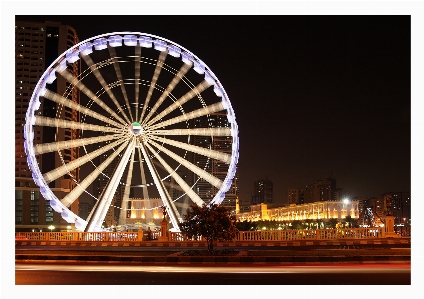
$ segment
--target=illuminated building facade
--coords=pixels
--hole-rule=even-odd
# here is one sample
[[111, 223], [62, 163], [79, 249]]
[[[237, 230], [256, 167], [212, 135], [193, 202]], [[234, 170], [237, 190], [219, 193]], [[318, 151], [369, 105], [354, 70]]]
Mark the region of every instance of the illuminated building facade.
[[[50, 64], [64, 51], [79, 42], [77, 34], [72, 27], [55, 22], [36, 23], [32, 22], [23, 22], [16, 20], [15, 25], [15, 229], [19, 231], [38, 230], [46, 230], [48, 226], [53, 225], [58, 229], [66, 230], [67, 224], [50, 206], [41, 195], [38, 187], [34, 184], [24, 149], [24, 137], [23, 130], [25, 122], [25, 117], [32, 94], [39, 79]], [[62, 151], [60, 156], [57, 152], [47, 153], [36, 157], [43, 174], [58, 166], [76, 159], [79, 155], [79, 148], [73, 148]], [[63, 140], [69, 140], [79, 138], [79, 130], [71, 129], [57, 129], [53, 127], [34, 127], [34, 143], [47, 143], [55, 141], [55, 136], [59, 136]], [[54, 117], [78, 122], [79, 116], [77, 112], [68, 108], [61, 107], [47, 99], [41, 99], [41, 108], [38, 113], [48, 117]], [[51, 184], [52, 191], [60, 198], [74, 188], [79, 180], [79, 167]], [[65, 94], [72, 101], [79, 103], [79, 92], [71, 87], [63, 78], [59, 78], [52, 85], [52, 89], [59, 94]], [[76, 76], [79, 71], [79, 64], [75, 63], [69, 67]], [[70, 207], [74, 213], [78, 213], [78, 200]]]
[[163, 218], [162, 208], [160, 208], [163, 204], [161, 199], [159, 198], [142, 199], [138, 198], [129, 198], [128, 203], [126, 223], [124, 224], [145, 224], [154, 223], [155, 225], [159, 225]]
[[239, 221], [255, 221], [264, 220], [287, 221], [312, 219], [315, 220], [326, 220], [334, 218], [341, 220], [349, 216], [357, 220], [359, 216], [359, 209], [357, 201], [322, 201], [318, 202], [299, 205], [293, 205], [268, 209], [267, 204], [263, 203], [251, 206], [251, 211], [237, 214], [236, 216]]

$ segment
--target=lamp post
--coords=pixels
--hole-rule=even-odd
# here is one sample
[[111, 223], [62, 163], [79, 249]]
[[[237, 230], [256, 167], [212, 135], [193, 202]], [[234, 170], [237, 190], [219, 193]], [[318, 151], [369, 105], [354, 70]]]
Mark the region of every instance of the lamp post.
[[54, 231], [55, 227], [52, 225], [51, 225], [47, 228], [50, 229], [51, 233], [53, 229]]

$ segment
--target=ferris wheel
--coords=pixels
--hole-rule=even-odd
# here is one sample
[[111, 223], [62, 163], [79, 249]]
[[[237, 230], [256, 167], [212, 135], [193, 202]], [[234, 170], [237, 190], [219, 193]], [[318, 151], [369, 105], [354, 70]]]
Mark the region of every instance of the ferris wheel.
[[[40, 188], [40, 192], [54, 210], [80, 231], [99, 231], [111, 206], [120, 210], [120, 221], [127, 217], [129, 196], [144, 199], [159, 198], [174, 228], [178, 230], [184, 211], [188, 204], [220, 204], [229, 190], [235, 175], [239, 148], [238, 129], [233, 109], [226, 93], [219, 80], [207, 65], [187, 49], [169, 40], [150, 34], [138, 32], [115, 32], [96, 36], [80, 42], [63, 53], [49, 66], [36, 85], [27, 110], [24, 131], [24, 145], [28, 163], [35, 184]], [[86, 219], [81, 218], [71, 207], [83, 195], [93, 197], [94, 204]], [[35, 138], [37, 132], [48, 128], [53, 131], [54, 140]], [[72, 186], [66, 193], [57, 192], [61, 182], [68, 180]], [[40, 161], [46, 164], [48, 159], [57, 161], [50, 170], [40, 169]], [[113, 200], [117, 192], [122, 192], [122, 200], [118, 207]], [[55, 115], [46, 116], [45, 107], [53, 107]], [[58, 81], [65, 82], [66, 90], [58, 92]], [[101, 192], [92, 191], [101, 183]], [[80, 70], [76, 73], [73, 67], [78, 63]]]

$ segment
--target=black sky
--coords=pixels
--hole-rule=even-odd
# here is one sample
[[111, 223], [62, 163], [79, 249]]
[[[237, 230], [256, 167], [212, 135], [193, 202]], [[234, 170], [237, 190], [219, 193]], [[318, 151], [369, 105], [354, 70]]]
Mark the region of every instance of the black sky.
[[318, 179], [324, 179], [331, 176], [337, 180], [337, 186], [351, 192], [353, 196], [378, 196], [386, 192], [411, 191], [411, 16], [151, 16], [67, 16], [16, 16], [16, 20], [43, 21], [57, 21], [75, 28], [81, 41], [100, 34], [122, 31], [138, 31], [160, 36], [187, 48], [207, 64], [222, 83], [231, 101], [239, 128], [240, 144], [240, 196], [247, 200], [253, 191], [253, 181], [266, 178], [273, 180], [276, 203], [285, 202], [287, 188], [300, 188]]

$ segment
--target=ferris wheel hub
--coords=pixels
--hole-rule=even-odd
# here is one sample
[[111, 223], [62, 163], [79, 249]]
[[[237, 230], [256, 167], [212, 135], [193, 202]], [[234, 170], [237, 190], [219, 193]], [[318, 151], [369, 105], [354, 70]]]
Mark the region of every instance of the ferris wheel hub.
[[137, 122], [133, 122], [129, 127], [129, 131], [134, 135], [141, 135], [143, 132], [144, 131], [142, 125]]

